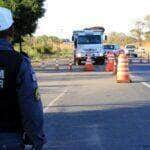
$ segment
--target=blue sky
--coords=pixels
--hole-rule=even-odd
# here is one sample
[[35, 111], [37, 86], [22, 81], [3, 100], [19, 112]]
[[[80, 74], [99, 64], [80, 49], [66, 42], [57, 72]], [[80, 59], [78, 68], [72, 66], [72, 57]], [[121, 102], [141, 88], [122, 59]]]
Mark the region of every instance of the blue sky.
[[36, 33], [36, 35], [42, 35], [44, 34], [49, 35], [53, 35], [58, 36], [62, 38], [70, 38], [73, 30], [80, 29], [84, 28], [85, 27], [101, 25], [105, 27], [107, 32], [115, 31], [120, 32], [128, 33], [128, 32], [132, 27], [136, 19], [140, 19], [144, 16], [148, 14], [150, 14], [150, 0], [46, 0], [45, 5], [46, 12], [44, 17], [39, 20], [38, 27]]

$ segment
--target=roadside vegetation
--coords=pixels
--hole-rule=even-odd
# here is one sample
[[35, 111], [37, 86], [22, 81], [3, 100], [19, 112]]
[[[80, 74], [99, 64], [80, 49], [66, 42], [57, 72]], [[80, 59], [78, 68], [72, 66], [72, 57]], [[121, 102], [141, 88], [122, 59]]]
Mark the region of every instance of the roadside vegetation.
[[[68, 42], [64, 42], [66, 41], [60, 39], [57, 37], [52, 36], [48, 36], [44, 35], [45, 36], [37, 36], [39, 37], [31, 36], [27, 36], [23, 38], [22, 47], [23, 51], [27, 53], [32, 59], [37, 60], [45, 59], [56, 58], [67, 58], [72, 57], [73, 51], [73, 47], [72, 43]], [[19, 51], [20, 49], [19, 44], [15, 44], [15, 49]]]
[[[32, 35], [35, 31], [37, 27], [38, 19], [44, 16], [45, 10], [43, 7], [44, 5], [45, 0], [6, 0], [0, 0], [0, 6], [3, 6], [9, 8], [13, 11], [15, 24], [14, 23], [15, 29], [15, 37], [14, 41], [15, 47], [18, 51], [25, 51], [31, 58], [35, 60], [43, 59], [56, 58], [54, 57], [65, 58], [72, 57], [73, 55], [73, 46], [71, 42], [65, 42], [57, 37], [53, 36], [42, 36], [36, 37]], [[148, 50], [149, 48], [150, 36], [150, 15], [148, 15], [141, 19], [142, 20], [137, 20], [134, 25], [133, 29], [131, 29], [130, 34], [127, 35], [123, 33], [113, 32], [108, 34], [108, 38], [107, 43], [113, 43], [118, 44], [122, 46], [124, 46], [127, 44], [135, 43], [138, 47], [140, 47], [144, 46], [145, 41], [148, 46]]]
[[108, 40], [106, 42], [110, 43], [114, 43], [118, 44], [122, 46], [126, 46], [124, 45], [134, 43], [139, 47], [145, 46], [144, 45], [144, 43], [146, 43], [150, 42], [150, 15], [148, 15], [146, 16], [140, 20], [135, 21], [134, 25], [133, 23], [133, 27], [130, 31], [128, 35], [124, 33], [113, 32], [108, 34]]

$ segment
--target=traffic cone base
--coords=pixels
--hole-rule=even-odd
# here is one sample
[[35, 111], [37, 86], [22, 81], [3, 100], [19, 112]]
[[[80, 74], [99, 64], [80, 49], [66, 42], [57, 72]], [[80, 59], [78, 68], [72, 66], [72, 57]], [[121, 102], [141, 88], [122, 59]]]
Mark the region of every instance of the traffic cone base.
[[88, 53], [88, 55], [85, 66], [85, 71], [95, 71], [94, 65], [92, 63], [90, 55]]
[[117, 74], [117, 80], [122, 80], [129, 81], [130, 79], [130, 75], [127, 73], [123, 74]]
[[120, 54], [118, 58], [118, 62], [117, 75], [116, 77], [117, 83], [131, 83], [130, 75], [129, 68], [129, 62], [127, 56], [124, 54]]
[[71, 72], [72, 68], [72, 64], [69, 64], [68, 66], [68, 70], [70, 70]]
[[95, 71], [95, 69], [93, 65], [94, 64], [86, 64], [85, 66], [85, 70], [88, 71]]
[[109, 52], [107, 55], [107, 59], [105, 71], [108, 72], [113, 72], [114, 68], [115, 55], [113, 53]]
[[114, 66], [114, 62], [110, 63], [111, 62], [107, 63], [106, 67], [105, 71], [106, 69], [106, 72], [110, 72], [113, 71]]
[[123, 80], [121, 77], [120, 81], [118, 77], [117, 78], [117, 83], [131, 83], [130, 77], [129, 76], [125, 76]]
[[72, 65], [72, 61], [73, 60], [69, 59], [68, 69], [70, 72], [73, 68]]
[[57, 59], [56, 59], [55, 64], [55, 68], [58, 72], [59, 68], [59, 64]]
[[56, 70], [59, 70], [59, 66], [57, 64], [55, 67]]

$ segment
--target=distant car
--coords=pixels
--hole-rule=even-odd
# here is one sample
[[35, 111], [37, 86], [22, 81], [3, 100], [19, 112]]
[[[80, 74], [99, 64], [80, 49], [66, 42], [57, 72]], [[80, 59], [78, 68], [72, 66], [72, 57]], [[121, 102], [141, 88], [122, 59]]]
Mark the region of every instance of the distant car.
[[136, 52], [136, 46], [133, 44], [129, 44], [125, 46], [125, 53], [126, 55], [130, 55], [130, 57], [138, 57], [138, 56]]
[[115, 55], [119, 55], [119, 53], [123, 50], [121, 50], [119, 45], [117, 44], [105, 44], [104, 43], [103, 48], [106, 54], [109, 52], [113, 52]]

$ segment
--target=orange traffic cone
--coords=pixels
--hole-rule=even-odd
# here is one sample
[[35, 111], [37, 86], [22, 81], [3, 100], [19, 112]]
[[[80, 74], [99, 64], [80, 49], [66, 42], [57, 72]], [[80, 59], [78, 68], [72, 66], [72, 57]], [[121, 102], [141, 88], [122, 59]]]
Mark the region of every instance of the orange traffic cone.
[[117, 62], [115, 58], [114, 62], [113, 73], [113, 74], [117, 74]]
[[58, 70], [59, 70], [59, 63], [57, 58], [55, 61], [55, 69]]
[[88, 71], [95, 71], [94, 65], [92, 63], [91, 58], [89, 52], [87, 55], [86, 65], [85, 63], [85, 70]]
[[105, 72], [109, 72], [113, 71], [114, 67], [114, 63], [115, 57], [114, 53], [110, 52], [108, 52], [106, 58], [107, 56], [106, 66], [105, 70], [107, 71]]
[[42, 69], [46, 68], [45, 67], [45, 63], [46, 62], [42, 61], [41, 66]]
[[69, 59], [68, 70], [70, 70], [71, 72], [72, 68], [72, 62], [71, 58]]
[[131, 82], [129, 70], [129, 62], [128, 57], [124, 54], [120, 54], [118, 58], [118, 62], [117, 73], [117, 83], [130, 83]]

